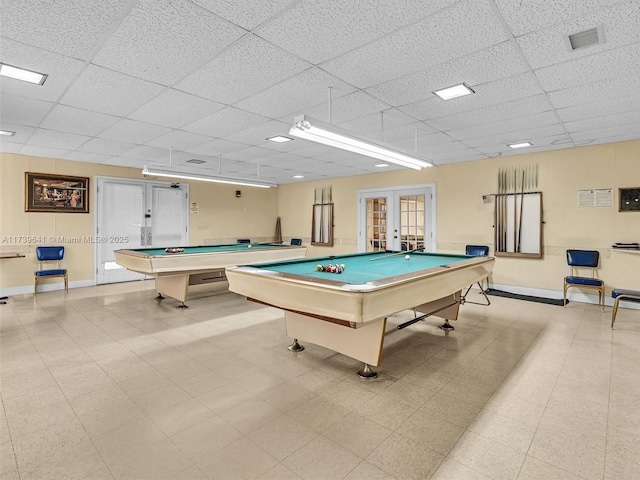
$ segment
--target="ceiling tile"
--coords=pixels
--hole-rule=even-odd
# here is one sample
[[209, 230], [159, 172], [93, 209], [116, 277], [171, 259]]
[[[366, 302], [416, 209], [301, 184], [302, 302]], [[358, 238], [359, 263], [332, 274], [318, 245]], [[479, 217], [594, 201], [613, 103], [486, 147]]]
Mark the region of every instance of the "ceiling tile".
[[535, 71], [536, 75], [545, 91], [551, 91], [575, 87], [605, 80], [636, 75], [640, 72], [640, 46], [637, 44], [581, 58], [568, 62], [539, 69]]
[[185, 149], [187, 152], [216, 157], [214, 156], [222, 155], [244, 149], [247, 145], [220, 139], [217, 139], [210, 142]]
[[541, 2], [537, 0], [495, 0], [498, 8], [513, 33], [516, 37], [526, 33], [568, 21], [576, 17], [591, 13], [599, 10], [606, 6], [617, 3], [621, 0], [554, 0], [550, 2]]
[[428, 124], [441, 130], [448, 130], [461, 128], [461, 127], [485, 124], [493, 120], [513, 119], [551, 110], [548, 100], [545, 95], [535, 95], [535, 96], [509, 101], [501, 104], [483, 107], [473, 110], [429, 120]]
[[36, 99], [45, 100], [53, 102], [57, 100], [85, 65], [85, 62], [3, 38], [0, 44], [0, 58], [3, 63], [49, 75], [43, 85], [36, 85], [2, 76], [2, 92], [15, 94]]
[[101, 138], [136, 144], [145, 143], [154, 139], [171, 131], [171, 129], [165, 127], [149, 124], [127, 119], [123, 119], [99, 134]]
[[434, 95], [429, 99], [400, 107], [401, 110], [412, 116], [421, 120], [425, 120], [490, 106], [544, 93], [533, 73], [527, 72], [510, 77], [474, 86], [474, 94], [445, 101]]
[[82, 134], [83, 135], [94, 136], [101, 132], [118, 121], [118, 117], [98, 113], [79, 109], [63, 105], [56, 105], [42, 122], [41, 127], [65, 132]]
[[556, 124], [511, 131], [511, 132], [465, 139], [463, 143], [473, 148], [490, 145], [514, 143], [520, 141], [542, 137], [549, 137], [559, 135], [566, 135], [565, 127], [558, 123]]
[[201, 8], [186, 0], [138, 0], [128, 15], [94, 58], [93, 63], [140, 78], [164, 85], [172, 85], [190, 72], [194, 71], [245, 33], [243, 29]]
[[56, 148], [49, 146], [44, 147], [32, 144], [28, 145], [24, 145], [18, 153], [22, 155], [41, 157], [54, 158], [64, 158], [71, 153], [71, 150]]
[[11, 137], [0, 137], [0, 150], [5, 151], [3, 147], [5, 142], [17, 143], [21, 144], [27, 141], [35, 129], [34, 127], [30, 127], [26, 126], [18, 125], [6, 122], [4, 120], [0, 122], [0, 129], [7, 131], [11, 131], [15, 132], [15, 135]]
[[404, 105], [433, 97], [433, 91], [464, 82], [472, 87], [515, 75], [527, 71], [528, 67], [511, 41], [506, 41], [474, 53], [442, 63], [421, 71], [368, 88], [366, 91], [394, 106]]
[[52, 107], [52, 103], [27, 97], [23, 97], [3, 92], [0, 96], [0, 121], [4, 124], [5, 122], [19, 125], [32, 126], [38, 126], [47, 113]]
[[619, 98], [600, 101], [588, 104], [558, 109], [558, 116], [563, 121], [572, 121], [580, 119], [584, 119], [595, 118], [620, 113], [636, 111], [640, 108], [640, 95], [635, 95]]
[[196, 4], [248, 30], [251, 30], [273, 16], [286, 8], [290, 5], [295, 3], [299, 0], [261, 0], [258, 9], [253, 2], [236, 2], [213, 0], [191, 0]]
[[88, 141], [90, 137], [68, 133], [39, 128], [34, 131], [29, 140], [30, 144], [38, 146], [50, 146], [54, 148], [73, 150], [77, 148]]
[[267, 122], [267, 118], [242, 110], [235, 108], [227, 107], [192, 123], [185, 125], [182, 129], [187, 131], [217, 138], [224, 137]]
[[138, 146], [122, 154], [121, 157], [129, 158], [138, 160], [151, 161], [161, 164], [169, 165], [170, 155], [168, 149], [146, 146]]
[[70, 160], [93, 163], [104, 163], [109, 161], [112, 157], [111, 155], [99, 154], [81, 151], [74, 151], [63, 157], [64, 158]]
[[184, 149], [207, 143], [213, 140], [211, 137], [178, 130], [175, 130], [146, 143], [146, 145], [169, 149], [168, 148]]
[[90, 64], [61, 99], [59, 103], [88, 110], [124, 117], [133, 111], [164, 91], [164, 87], [128, 76]]
[[640, 124], [640, 113], [637, 109], [632, 111], [623, 113], [596, 117], [574, 121], [566, 121], [564, 124], [568, 132], [591, 131], [596, 131], [601, 128], [617, 127], [635, 124]]
[[[373, 114], [378, 114], [390, 108], [389, 105], [360, 90], [359, 90], [337, 98], [331, 102], [331, 122], [339, 124]], [[304, 113], [314, 118], [329, 120], [329, 106], [327, 97], [327, 103], [307, 109]]]
[[104, 37], [121, 19], [127, 11], [130, 0], [102, 0], [98, 2], [88, 2], [84, 0], [47, 1], [21, 0], [2, 0], [2, 16], [0, 21], [2, 36], [44, 49], [81, 59], [88, 59], [93, 51], [97, 48]]
[[254, 35], [247, 35], [214, 59], [176, 84], [176, 88], [226, 104], [230, 104], [255, 94], [291, 76], [311, 67], [310, 64], [265, 41]]
[[180, 128], [186, 124], [210, 114], [225, 107], [224, 105], [182, 92], [172, 89], [168, 89], [129, 115], [128, 118], [172, 128]]
[[555, 108], [560, 108], [579, 105], [604, 100], [613, 99], [626, 96], [631, 93], [640, 91], [640, 75], [633, 75], [631, 76], [611, 79], [571, 88], [551, 92], [547, 95]]
[[328, 2], [324, 0], [307, 0], [286, 11], [277, 18], [256, 30], [259, 35], [273, 43], [280, 46], [313, 63], [318, 64], [348, 51], [357, 46], [366, 44], [382, 35], [390, 33], [421, 18], [428, 16], [454, 2], [454, 0], [441, 0], [425, 2], [420, 0], [400, 0], [393, 2], [381, 2], [377, 0], [352, 0], [348, 2]]
[[[640, 40], [640, 2], [628, 2], [610, 9], [580, 18], [565, 24], [541, 31], [528, 34], [517, 38], [517, 42], [532, 68], [536, 69], [608, 51]], [[582, 49], [572, 50], [567, 46], [567, 37], [572, 34], [584, 31], [599, 26], [603, 29], [604, 40], [601, 44]]]
[[80, 152], [87, 152], [111, 156], [115, 156], [132, 149], [136, 147], [136, 144], [98, 138], [93, 138], [81, 146], [76, 149]]
[[16, 154], [20, 152], [21, 148], [23, 147], [23, 143], [16, 143], [3, 140], [1, 141], [0, 142], [0, 152]]
[[360, 88], [368, 87], [410, 74], [505, 41], [508, 37], [494, 12], [486, 0], [466, 0], [425, 20], [345, 54], [324, 64], [323, 68], [333, 75], [344, 79]]
[[262, 144], [280, 146], [290, 144], [296, 142], [277, 143], [265, 140], [268, 138], [279, 135], [288, 136], [290, 125], [276, 120], [270, 120], [256, 126], [247, 128], [238, 132], [227, 136], [226, 138], [231, 141], [241, 143], [247, 145], [258, 145]]
[[311, 68], [254, 96], [237, 103], [238, 107], [254, 113], [276, 119], [286, 115], [291, 115], [291, 123], [294, 115], [302, 113], [308, 108], [318, 105], [328, 105], [329, 87], [331, 87], [332, 99], [336, 100], [342, 96], [354, 91], [353, 87], [317, 68]]
[[556, 124], [559, 121], [555, 112], [549, 111], [538, 113], [517, 118], [513, 118], [498, 120], [468, 127], [452, 129], [446, 132], [449, 136], [462, 140], [486, 136], [495, 135], [500, 132], [505, 133], [537, 127]]

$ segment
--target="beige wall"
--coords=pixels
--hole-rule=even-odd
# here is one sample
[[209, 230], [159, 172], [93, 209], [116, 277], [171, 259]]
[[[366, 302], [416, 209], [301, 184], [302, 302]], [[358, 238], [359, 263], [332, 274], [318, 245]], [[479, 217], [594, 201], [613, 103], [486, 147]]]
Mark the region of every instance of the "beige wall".
[[[93, 235], [94, 217], [96, 210], [93, 189], [96, 176], [144, 179], [139, 169], [10, 154], [0, 154], [0, 251], [24, 253], [26, 258], [0, 259], [0, 289], [33, 285], [33, 271], [39, 266], [35, 256], [35, 248], [38, 244], [49, 243], [45, 239], [63, 237], [81, 238]], [[275, 231], [278, 203], [278, 189], [266, 189], [198, 182], [180, 181], [189, 184], [190, 202], [198, 202], [198, 214], [190, 214], [190, 244], [203, 244], [206, 238], [213, 242], [244, 237], [255, 239], [272, 239]], [[90, 177], [91, 181], [90, 213], [25, 213], [25, 172], [65, 174]], [[87, 283], [94, 280], [94, 245], [90, 243], [75, 243], [66, 247], [64, 264], [69, 271], [69, 281]], [[22, 241], [16, 242], [10, 237], [27, 237]], [[241, 198], [236, 198], [235, 190], [242, 190]]]
[[[335, 179], [329, 181], [284, 185], [279, 188], [279, 214], [282, 218], [283, 236], [301, 236], [309, 241], [314, 188], [331, 185], [335, 207], [335, 245], [333, 249], [326, 247], [309, 247], [308, 256], [356, 251], [357, 223], [357, 190], [366, 188], [433, 183], [437, 184], [437, 247], [439, 251], [462, 252], [467, 243], [489, 244], [493, 250], [493, 225], [494, 203], [484, 204], [481, 196], [497, 192], [497, 174], [501, 168], [517, 166], [539, 165], [538, 191], [543, 192], [543, 259], [497, 258], [492, 279], [494, 284], [546, 290], [562, 291], [562, 278], [568, 273], [564, 252], [569, 248], [598, 249], [602, 254], [599, 274], [605, 281], [608, 291], [616, 287], [640, 289], [640, 254], [612, 253], [610, 248], [613, 242], [640, 242], [640, 212], [618, 213], [617, 208], [618, 187], [640, 187], [640, 141], [601, 145], [446, 165], [417, 172], [408, 170]], [[614, 208], [582, 208], [577, 206], [578, 190], [613, 187], [616, 199]]]
[[[561, 290], [562, 278], [567, 272], [564, 253], [567, 248], [587, 248], [601, 250], [601, 275], [609, 288], [618, 287], [640, 289], [640, 254], [611, 253], [610, 245], [615, 242], [640, 242], [640, 213], [618, 213], [617, 194], [619, 187], [640, 187], [640, 140], [446, 165], [417, 172], [407, 170], [284, 185], [276, 189], [262, 189], [190, 182], [190, 201], [199, 203], [199, 214], [190, 216], [191, 245], [240, 237], [268, 240], [274, 234], [276, 217], [281, 216], [283, 238], [302, 237], [308, 246], [311, 229], [311, 214], [315, 188], [331, 185], [334, 205], [335, 247], [309, 247], [308, 256], [355, 252], [357, 248], [357, 189], [433, 183], [437, 184], [437, 246], [440, 251], [462, 252], [467, 243], [492, 244], [494, 203], [483, 204], [482, 195], [497, 192], [497, 172], [506, 166], [539, 165], [538, 190], [543, 191], [543, 258], [539, 260], [506, 258], [498, 258], [492, 280], [496, 284], [534, 289]], [[91, 197], [90, 214], [24, 213], [24, 172], [72, 174], [93, 177], [97, 175], [140, 179], [140, 170], [127, 168], [7, 154], [0, 154], [0, 237], [52, 235], [84, 236], [92, 233], [96, 199]], [[26, 244], [12, 245], [5, 242], [0, 247], [4, 251], [23, 251], [27, 256], [23, 259], [1, 260], [0, 289], [31, 284], [36, 263], [33, 252], [35, 245]], [[71, 282], [93, 280], [93, 245], [74, 244], [66, 260]], [[577, 206], [578, 189], [615, 188], [616, 202], [615, 208], [581, 208]], [[242, 198], [236, 198], [234, 192], [242, 189]]]

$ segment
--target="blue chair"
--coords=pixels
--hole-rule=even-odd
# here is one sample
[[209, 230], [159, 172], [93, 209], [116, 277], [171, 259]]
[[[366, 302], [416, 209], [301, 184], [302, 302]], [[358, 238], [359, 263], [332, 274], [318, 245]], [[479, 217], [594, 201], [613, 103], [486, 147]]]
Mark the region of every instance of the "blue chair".
[[290, 244], [296, 246], [301, 246], [302, 244], [302, 239], [298, 238], [292, 238]]
[[[566, 303], [567, 290], [571, 287], [593, 289], [597, 290], [599, 295], [598, 302], [604, 312], [605, 285], [603, 281], [595, 276], [595, 272], [599, 262], [599, 252], [595, 250], [580, 250], [570, 249], [566, 251], [567, 264], [570, 266], [570, 275], [564, 278], [563, 299], [563, 304], [566, 308]], [[577, 274], [585, 270], [590, 270], [590, 276], [582, 276]]]
[[[37, 285], [40, 280], [49, 278], [60, 277], [64, 278], [65, 290], [68, 294], [68, 280], [67, 269], [60, 268], [60, 263], [63, 259], [65, 250], [64, 246], [40, 246], [36, 248], [36, 257], [39, 262], [39, 269], [34, 272], [34, 296], [37, 292]], [[46, 264], [46, 262], [56, 262], [56, 268], [43, 268]]]
[[246, 238], [239, 238], [238, 240], [237, 238], [237, 243], [240, 244], [249, 244], [251, 243], [250, 239]]
[[612, 296], [615, 300], [613, 309], [612, 313], [611, 328], [613, 329], [620, 301], [640, 302], [640, 291], [629, 290], [619, 289], [613, 289], [612, 292]]
[[[465, 250], [465, 255], [480, 256], [488, 256], [489, 252], [489, 247], [484, 245], [466, 245]], [[467, 300], [466, 298], [470, 290], [473, 286], [473, 284], [468, 287], [466, 291], [461, 297], [460, 304], [469, 303], [488, 306], [490, 305], [490, 301], [486, 294], [481, 282], [476, 282], [480, 289], [479, 293], [483, 295], [486, 301], [486, 303], [475, 302]], [[487, 287], [488, 285], [488, 277], [487, 279]]]

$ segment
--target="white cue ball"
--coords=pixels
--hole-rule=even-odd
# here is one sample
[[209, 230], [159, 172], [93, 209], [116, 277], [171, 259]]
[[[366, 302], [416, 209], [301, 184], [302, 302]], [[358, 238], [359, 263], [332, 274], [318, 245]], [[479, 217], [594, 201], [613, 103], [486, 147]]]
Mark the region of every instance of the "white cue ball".
[[247, 248], [251, 248], [251, 247], [250, 243], [247, 247]]
[[405, 258], [405, 260], [409, 260], [411, 258], [410, 255], [406, 255]]

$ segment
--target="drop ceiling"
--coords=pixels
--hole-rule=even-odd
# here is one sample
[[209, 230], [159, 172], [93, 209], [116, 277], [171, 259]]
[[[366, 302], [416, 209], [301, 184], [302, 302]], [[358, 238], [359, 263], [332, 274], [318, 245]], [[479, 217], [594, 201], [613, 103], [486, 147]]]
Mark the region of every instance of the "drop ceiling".
[[[305, 114], [416, 155], [437, 165], [640, 138], [640, 1], [592, 0], [386, 0], [120, 0], [45, 2], [37, 0], [2, 0], [0, 62], [48, 74], [43, 86], [0, 77], [0, 128], [16, 134], [0, 139], [1, 152], [133, 167], [168, 167], [198, 173], [260, 179], [280, 184], [378, 172], [379, 161], [298, 139], [284, 143], [269, 142], [269, 136], [287, 135], [296, 115]], [[567, 36], [597, 27], [601, 43], [572, 51]], [[445, 102], [431, 92], [464, 82], [476, 92]], [[506, 144], [530, 141], [534, 146], [514, 152]], [[197, 166], [187, 160], [205, 160]]]

